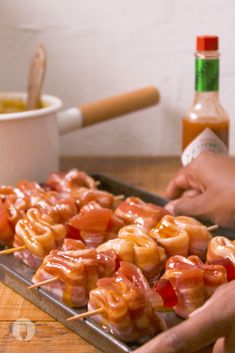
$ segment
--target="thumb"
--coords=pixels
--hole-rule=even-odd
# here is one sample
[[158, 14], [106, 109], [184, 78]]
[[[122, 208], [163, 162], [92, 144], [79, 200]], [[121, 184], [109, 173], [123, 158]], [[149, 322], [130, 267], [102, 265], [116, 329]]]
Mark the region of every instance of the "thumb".
[[197, 216], [206, 216], [206, 206], [208, 203], [208, 196], [206, 192], [198, 195], [198, 194], [194, 197], [187, 197], [185, 196], [178, 199], [172, 201], [168, 203], [165, 207], [169, 212], [174, 214], [175, 215]]

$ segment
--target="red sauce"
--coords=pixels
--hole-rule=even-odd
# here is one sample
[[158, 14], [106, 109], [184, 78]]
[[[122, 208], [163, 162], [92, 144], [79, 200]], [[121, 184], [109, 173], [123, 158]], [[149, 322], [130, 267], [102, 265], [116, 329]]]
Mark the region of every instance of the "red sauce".
[[229, 120], [227, 119], [216, 119], [204, 117], [199, 119], [193, 120], [189, 118], [185, 117], [184, 119], [183, 117], [183, 133], [182, 146], [183, 150], [202, 132], [207, 128], [211, 129], [224, 143], [228, 148], [229, 140]]
[[155, 291], [159, 293], [163, 300], [164, 304], [164, 306], [169, 307], [174, 307], [178, 302], [178, 298], [176, 294], [174, 289], [169, 280], [162, 278], [156, 282], [153, 288]]

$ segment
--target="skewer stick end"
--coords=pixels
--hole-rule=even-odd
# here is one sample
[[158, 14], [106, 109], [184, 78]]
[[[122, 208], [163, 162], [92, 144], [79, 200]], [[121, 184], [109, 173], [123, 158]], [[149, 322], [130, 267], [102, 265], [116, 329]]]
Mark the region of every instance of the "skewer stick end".
[[123, 194], [119, 194], [121, 195], [114, 196], [114, 200], [117, 201], [121, 200], [119, 201], [121, 201], [125, 199], [125, 195]]
[[46, 280], [39, 282], [37, 282], [33, 284], [26, 288], [29, 290], [33, 289], [34, 288], [38, 288], [44, 285], [47, 285], [53, 283], [58, 280], [58, 277], [54, 277], [50, 278]]
[[212, 232], [218, 229], [219, 227], [219, 226], [215, 224], [216, 225], [214, 225], [207, 227], [207, 230], [210, 232]]
[[94, 310], [88, 311], [84, 313], [70, 317], [66, 320], [69, 321], [74, 321], [79, 319], [83, 319], [94, 315], [103, 313], [105, 311], [103, 307], [101, 307], [99, 308]]
[[26, 246], [20, 246], [18, 247], [14, 247], [10, 248], [0, 251], [0, 255], [6, 255], [11, 254], [18, 251], [22, 251], [26, 249]]

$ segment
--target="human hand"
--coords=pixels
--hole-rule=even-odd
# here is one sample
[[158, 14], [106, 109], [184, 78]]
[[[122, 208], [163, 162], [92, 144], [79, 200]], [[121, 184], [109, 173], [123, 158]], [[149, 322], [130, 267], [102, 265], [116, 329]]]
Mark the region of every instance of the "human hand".
[[235, 353], [235, 303], [234, 299], [235, 295], [235, 280], [218, 288], [213, 295], [203, 306], [192, 313], [189, 318], [182, 323], [166, 331], [136, 350], [132, 353], [190, 353], [199, 351], [199, 350], [208, 346], [216, 341], [213, 349], [213, 353]]
[[209, 220], [213, 223], [232, 228], [235, 227], [235, 160], [225, 155], [212, 153], [208, 151], [203, 151], [198, 157], [185, 167], [181, 168], [169, 184], [166, 191], [166, 198], [175, 199], [166, 205], [166, 209], [176, 215], [182, 215], [195, 216], [199, 218]]

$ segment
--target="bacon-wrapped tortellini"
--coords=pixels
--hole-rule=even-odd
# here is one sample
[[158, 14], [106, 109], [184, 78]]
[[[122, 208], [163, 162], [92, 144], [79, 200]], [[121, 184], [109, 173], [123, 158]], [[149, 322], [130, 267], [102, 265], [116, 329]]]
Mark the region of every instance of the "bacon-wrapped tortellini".
[[206, 257], [207, 246], [211, 238], [211, 235], [205, 226], [198, 221], [192, 218], [184, 216], [175, 217], [171, 215], [165, 215], [161, 220], [156, 227], [153, 228], [150, 232], [150, 236], [154, 238], [160, 246], [161, 245], [166, 251], [168, 256], [178, 255], [185, 256], [191, 255], [195, 255], [199, 256], [204, 261]]
[[175, 290], [178, 297], [178, 301], [175, 307], [175, 311], [180, 317], [187, 318], [189, 314], [204, 304], [207, 299], [213, 294], [217, 287], [227, 282], [227, 273], [225, 267], [221, 265], [213, 265], [203, 264], [201, 260], [196, 256], [190, 256], [187, 258], [177, 255], [169, 258], [167, 262], [165, 272], [162, 278], [169, 280]]
[[104, 242], [110, 239], [116, 238], [119, 230], [125, 223], [115, 215], [111, 209], [101, 207], [97, 202], [91, 200], [87, 205], [83, 206], [79, 213], [73, 217], [68, 221], [69, 225], [78, 230], [81, 238], [85, 243], [89, 247], [93, 247], [95, 248]]
[[40, 185], [35, 182], [31, 182], [26, 180], [23, 180], [17, 184], [20, 189], [25, 195], [29, 200], [30, 207], [37, 208], [42, 212], [48, 214], [55, 222], [62, 223], [66, 221], [73, 216], [78, 213], [76, 205], [75, 200], [67, 195], [61, 195], [54, 191], [45, 191]]
[[6, 246], [12, 246], [14, 238], [15, 230], [15, 226], [18, 220], [25, 216], [25, 213], [29, 207], [29, 200], [19, 189], [8, 186], [1, 186], [0, 189], [0, 244]]
[[84, 172], [78, 170], [74, 168], [66, 172], [52, 173], [48, 178], [46, 182], [46, 186], [47, 184], [51, 189], [56, 191], [59, 192], [71, 193], [76, 192], [79, 188], [83, 187], [91, 189], [96, 189], [96, 185], [95, 180]]
[[157, 313], [157, 308], [163, 305], [162, 299], [157, 293], [150, 289], [148, 283], [139, 269], [132, 264], [123, 262], [115, 276], [111, 278], [106, 278], [102, 279], [97, 282], [97, 288], [91, 291], [88, 306], [88, 310], [93, 310], [98, 308], [102, 308], [104, 312], [92, 317], [97, 321], [107, 330], [123, 341], [128, 342], [137, 341], [140, 339], [153, 337], [156, 334], [166, 329], [166, 325], [163, 319]]
[[141, 227], [145, 230], [148, 231], [157, 224], [164, 215], [169, 214], [164, 208], [150, 203], [146, 203], [142, 200], [136, 197], [128, 197], [125, 201], [121, 202], [115, 211], [115, 214], [120, 218], [127, 224], [135, 224]]
[[96, 283], [99, 278], [112, 276], [119, 265], [117, 261], [117, 256], [113, 250], [108, 251], [98, 254], [96, 250], [87, 248], [84, 243], [78, 240], [66, 238], [61, 249], [51, 250], [49, 254], [45, 258], [33, 277], [32, 282], [35, 283], [51, 279], [55, 280], [43, 286], [43, 288], [51, 293], [55, 298], [59, 299], [66, 304], [72, 307], [81, 307], [87, 304], [90, 290], [96, 287]]
[[175, 222], [179, 227], [187, 232], [189, 236], [189, 245], [188, 254], [191, 255], [195, 255], [199, 257], [203, 260], [205, 260], [207, 251], [208, 245], [212, 237], [206, 226], [205, 227], [202, 223], [195, 219], [191, 217], [183, 216], [177, 216], [179, 217], [175, 217]]
[[[76, 241], [76, 248], [74, 245], [74, 240], [72, 246], [65, 243], [61, 250], [57, 249], [51, 251], [49, 255], [45, 256], [44, 260], [32, 279], [34, 283], [57, 277], [54, 283], [43, 286], [45, 289], [53, 294], [53, 296], [72, 307], [80, 307], [87, 304], [90, 290], [96, 287], [96, 283], [98, 279], [98, 272], [97, 255], [95, 249], [88, 249], [81, 241]], [[67, 239], [67, 243], [72, 241]]]
[[222, 236], [213, 237], [209, 244], [207, 254], [207, 261], [211, 261], [221, 259], [226, 259], [226, 258], [230, 259], [234, 266], [235, 266], [235, 240], [230, 240], [227, 238]]
[[64, 173], [54, 173], [50, 175], [47, 181], [46, 185], [53, 190], [54, 190], [63, 195], [68, 195], [74, 198], [79, 208], [80, 208], [92, 201], [96, 201], [99, 205], [105, 208], [112, 208], [114, 204], [114, 196], [110, 193], [96, 188], [96, 183], [94, 179], [83, 172], [76, 170], [78, 169], [73, 169], [69, 171]]
[[62, 243], [66, 235], [66, 228], [62, 224], [58, 224], [54, 222], [52, 218], [46, 214], [44, 214], [38, 209], [34, 208], [30, 208], [27, 212], [25, 217], [18, 221], [16, 225], [15, 232], [14, 247], [25, 246], [26, 250], [14, 253], [14, 255], [28, 265], [32, 267], [37, 268], [43, 259], [43, 257], [49, 253], [53, 249], [59, 247]]
[[129, 225], [124, 227], [120, 229], [117, 239], [110, 240], [104, 243], [97, 248], [97, 252], [112, 249], [118, 254], [121, 261], [123, 261], [135, 264], [136, 266], [140, 268], [148, 280], [152, 282], [159, 276], [161, 270], [164, 266], [166, 258], [165, 250], [160, 246], [150, 237], [146, 233], [143, 229], [137, 226], [133, 225]]

